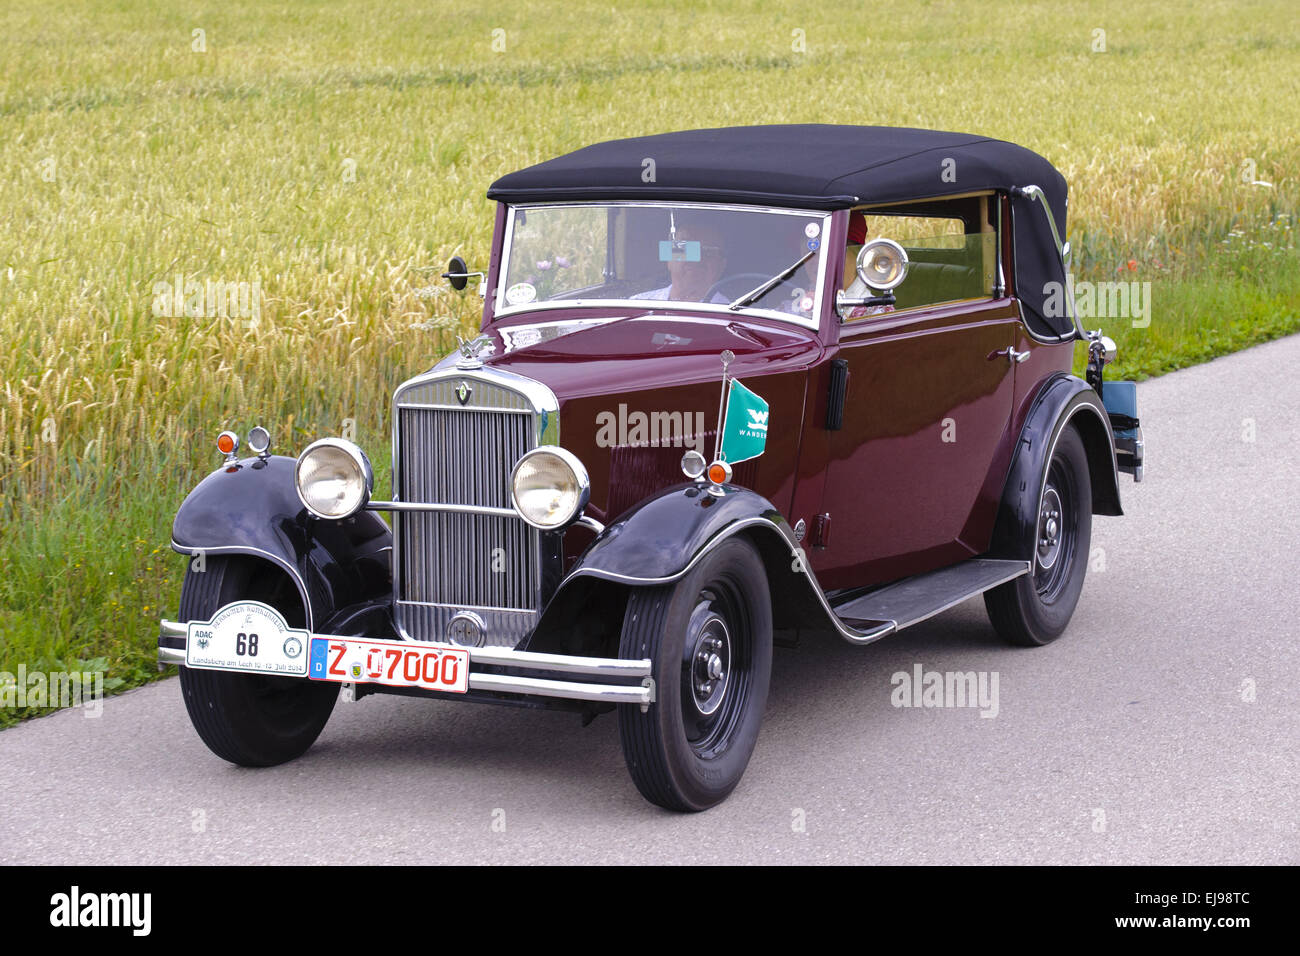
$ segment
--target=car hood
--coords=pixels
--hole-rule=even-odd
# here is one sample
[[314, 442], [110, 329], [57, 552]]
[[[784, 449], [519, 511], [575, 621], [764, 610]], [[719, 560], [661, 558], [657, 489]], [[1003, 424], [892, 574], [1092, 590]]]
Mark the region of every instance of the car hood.
[[547, 385], [563, 403], [566, 399], [720, 380], [722, 372], [721, 353], [729, 349], [736, 357], [729, 370], [733, 376], [742, 377], [808, 367], [821, 357], [823, 350], [813, 331], [794, 326], [768, 325], [728, 318], [656, 314], [599, 319], [581, 318], [535, 324], [496, 324], [485, 331], [493, 343], [492, 355], [483, 357], [485, 365], [530, 377]]

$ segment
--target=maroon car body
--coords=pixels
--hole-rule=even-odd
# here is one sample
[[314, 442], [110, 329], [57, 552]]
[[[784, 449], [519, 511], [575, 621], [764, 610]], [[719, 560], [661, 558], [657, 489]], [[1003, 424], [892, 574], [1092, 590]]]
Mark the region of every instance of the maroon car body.
[[[1008, 143], [961, 134], [865, 127], [761, 127], [679, 133], [600, 144], [501, 178], [488, 193], [499, 202], [488, 265], [475, 274], [457, 257], [446, 275], [458, 289], [477, 275], [485, 302], [480, 335], [394, 393], [392, 500], [374, 500], [368, 461], [351, 443], [325, 438], [294, 458], [234, 455], [194, 490], [175, 518], [173, 548], [218, 564], [187, 575], [180, 622], [163, 621], [159, 658], [178, 665], [194, 725], [215, 753], [240, 764], [276, 763], [303, 752], [323, 726], [341, 683], [353, 699], [377, 692], [579, 709], [587, 719], [617, 707], [628, 768], [643, 796], [667, 808], [698, 811], [721, 801], [738, 782], [757, 738], [774, 646], [818, 631], [866, 644], [982, 593], [996, 629], [1014, 644], [1046, 644], [1064, 632], [1083, 585], [1092, 514], [1120, 515], [1119, 470], [1141, 477], [1142, 445], [1130, 384], [1101, 382], [1115, 346], [1099, 332], [1085, 332], [1052, 292], [1066, 286], [1065, 181], [1042, 157]], [[721, 403], [734, 380], [765, 402], [766, 441], [757, 456], [726, 462]], [[254, 625], [284, 633], [273, 664], [211, 655]], [[587, 286], [552, 286], [566, 238], [554, 223], [581, 222]], [[791, 224], [802, 227], [808, 252], [786, 269]], [[1076, 342], [1088, 348], [1088, 380], [1070, 374]]]
[[[774, 411], [767, 451], [744, 468], [735, 481], [767, 498], [792, 524], [826, 514], [838, 534], [810, 542], [809, 560], [823, 586], [831, 589], [875, 585], [987, 552], [1011, 454], [1033, 398], [1049, 374], [1070, 372], [1074, 342], [1044, 344], [1027, 335], [1014, 297], [999, 300], [941, 305], [867, 323], [843, 324], [832, 316], [815, 331], [752, 315], [725, 321], [713, 314], [680, 308], [601, 313], [619, 320], [512, 353], [506, 352], [500, 330], [537, 321], [535, 314], [494, 321], [491, 300], [486, 303], [482, 330], [495, 346], [483, 359], [485, 366], [506, 369], [547, 384], [559, 399], [563, 442], [582, 459], [593, 479], [590, 511], [601, 521], [611, 520], [644, 497], [683, 480], [674, 447], [601, 447], [596, 440], [596, 415], [620, 403], [648, 415], [665, 410], [716, 409], [721, 376], [720, 353], [728, 348], [737, 356], [729, 371], [767, 398]], [[825, 430], [832, 359], [849, 362], [849, 410], [842, 430]], [[848, 214], [837, 214], [829, 246], [840, 250], [827, 273], [841, 274]], [[944, 420], [961, 415], [961, 442], [936, 442]], [[988, 356], [1011, 347], [1031, 353], [1027, 362], [990, 361]], [[571, 562], [590, 541], [589, 534], [566, 537], [566, 553]], [[586, 318], [590, 308], [545, 313], [547, 322]], [[656, 331], [690, 339], [689, 346], [652, 345]], [[495, 248], [486, 285], [496, 287], [499, 248]], [[872, 488], [864, 495], [858, 481], [869, 474]]]

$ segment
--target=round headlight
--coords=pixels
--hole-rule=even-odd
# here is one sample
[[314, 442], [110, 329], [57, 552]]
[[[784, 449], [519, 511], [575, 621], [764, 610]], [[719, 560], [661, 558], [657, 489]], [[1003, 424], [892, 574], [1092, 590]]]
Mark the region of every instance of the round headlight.
[[298, 494], [305, 507], [313, 514], [321, 518], [338, 519], [349, 517], [364, 507], [368, 500], [373, 486], [373, 474], [370, 463], [360, 448], [351, 442], [328, 437], [313, 443], [306, 448], [298, 458], [295, 474], [295, 482]]
[[857, 272], [860, 279], [869, 287], [881, 291], [890, 291], [900, 284], [906, 276], [909, 262], [907, 253], [897, 242], [884, 238], [877, 238], [865, 244], [857, 255]]
[[512, 505], [527, 523], [542, 530], [560, 530], [580, 517], [589, 499], [590, 487], [587, 472], [577, 457], [564, 449], [553, 446], [543, 446], [526, 453], [515, 466], [510, 479]]

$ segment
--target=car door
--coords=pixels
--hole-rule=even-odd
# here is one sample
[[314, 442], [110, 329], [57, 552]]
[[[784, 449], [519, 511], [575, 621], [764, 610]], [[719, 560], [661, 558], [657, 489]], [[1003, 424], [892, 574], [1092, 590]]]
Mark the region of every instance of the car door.
[[884, 582], [945, 565], [980, 552], [987, 544], [1000, 494], [1000, 476], [993, 473], [1011, 418], [1015, 364], [1007, 351], [1017, 340], [1018, 312], [1012, 299], [961, 302], [864, 317], [841, 325], [837, 357], [848, 366], [841, 428], [826, 432], [826, 464], [821, 506], [808, 556], [824, 588], [845, 588]]

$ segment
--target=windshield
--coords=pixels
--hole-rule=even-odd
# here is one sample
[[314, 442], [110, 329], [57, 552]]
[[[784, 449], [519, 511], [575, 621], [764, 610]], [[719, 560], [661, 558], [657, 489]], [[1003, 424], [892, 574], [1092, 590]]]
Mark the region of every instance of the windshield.
[[823, 264], [822, 239], [830, 225], [827, 213], [698, 204], [612, 203], [511, 207], [505, 248], [496, 296], [496, 312], [564, 306], [642, 304], [649, 309], [672, 301], [719, 311], [759, 311], [814, 327], [817, 321]]

